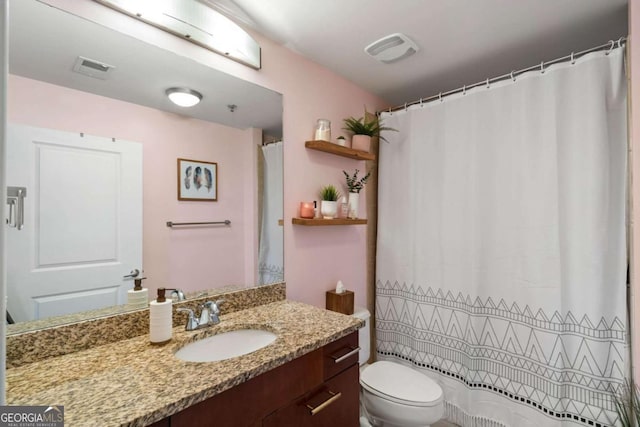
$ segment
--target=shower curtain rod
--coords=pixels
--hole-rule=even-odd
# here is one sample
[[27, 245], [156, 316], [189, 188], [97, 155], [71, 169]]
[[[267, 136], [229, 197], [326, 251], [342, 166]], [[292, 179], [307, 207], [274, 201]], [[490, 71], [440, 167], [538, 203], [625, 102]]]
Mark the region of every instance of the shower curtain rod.
[[263, 141], [261, 145], [263, 146], [267, 146], [268, 145], [277, 143], [282, 141], [282, 139], [274, 139], [276, 140], [268, 141]]
[[542, 61], [540, 64], [508, 73], [497, 77], [487, 79], [483, 81], [470, 85], [465, 86], [425, 98], [421, 98], [418, 100], [377, 112], [378, 117], [382, 112], [390, 112], [397, 111], [408, 108], [409, 106], [431, 102], [437, 99], [441, 101], [445, 97], [459, 93], [464, 93], [468, 90], [484, 85], [488, 86], [493, 83], [509, 79], [515, 80], [518, 75], [537, 69], [544, 72], [547, 66], [568, 61], [575, 62], [576, 59], [590, 53], [603, 50], [608, 49], [607, 54], [613, 50], [616, 46], [620, 47], [627, 42], [627, 37], [622, 37], [615, 41], [611, 40], [605, 44], [575, 53], [549, 61]]

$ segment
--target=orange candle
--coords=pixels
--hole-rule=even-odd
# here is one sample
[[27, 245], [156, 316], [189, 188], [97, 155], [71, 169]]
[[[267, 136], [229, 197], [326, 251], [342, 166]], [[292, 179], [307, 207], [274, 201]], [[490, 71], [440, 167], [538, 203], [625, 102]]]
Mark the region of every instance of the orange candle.
[[310, 219], [314, 218], [314, 206], [313, 202], [301, 202], [300, 205], [300, 217], [302, 218], [306, 218]]

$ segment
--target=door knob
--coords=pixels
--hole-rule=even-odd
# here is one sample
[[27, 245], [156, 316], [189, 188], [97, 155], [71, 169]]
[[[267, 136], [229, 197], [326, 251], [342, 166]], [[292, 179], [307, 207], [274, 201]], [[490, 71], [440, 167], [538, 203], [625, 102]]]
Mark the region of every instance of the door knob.
[[130, 274], [123, 276], [123, 278], [133, 278], [137, 277], [140, 273], [141, 272], [137, 269], [135, 269], [131, 271]]

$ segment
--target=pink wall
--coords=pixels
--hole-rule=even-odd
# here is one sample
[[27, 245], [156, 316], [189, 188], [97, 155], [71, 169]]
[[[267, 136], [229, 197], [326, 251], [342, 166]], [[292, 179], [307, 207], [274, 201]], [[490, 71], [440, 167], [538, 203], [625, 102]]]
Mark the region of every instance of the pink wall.
[[[364, 169], [364, 163], [304, 149], [304, 142], [312, 137], [315, 123], [319, 117], [331, 120], [334, 137], [339, 134], [343, 117], [362, 115], [364, 104], [371, 112], [388, 106], [384, 101], [334, 73], [303, 57], [258, 35], [254, 35], [262, 48], [262, 70], [254, 70], [207, 51], [192, 44], [138, 22], [92, 2], [72, 0], [46, 0], [58, 7], [99, 22], [215, 68], [283, 94], [284, 110], [284, 163], [285, 191], [284, 195], [285, 229], [285, 274], [288, 298], [324, 307], [325, 291], [334, 287], [337, 280], [342, 280], [347, 288], [356, 291], [356, 304], [366, 304], [366, 230], [365, 226], [333, 227], [305, 227], [291, 225], [291, 217], [296, 216], [298, 201], [317, 199], [317, 192], [322, 185], [331, 183], [343, 185], [342, 169]], [[366, 195], [361, 195], [363, 207]]]
[[[338, 280], [342, 280], [348, 289], [354, 290], [357, 305], [366, 305], [366, 226], [332, 227], [315, 227], [293, 226], [290, 219], [297, 215], [297, 206], [301, 200], [315, 200], [321, 186], [332, 183], [344, 187], [343, 170], [364, 169], [364, 163], [305, 149], [304, 142], [312, 138], [317, 118], [331, 119], [333, 136], [341, 135], [342, 119], [351, 115], [362, 116], [364, 104], [371, 111], [384, 108], [385, 103], [352, 83], [286, 49], [264, 39], [258, 39], [262, 47], [263, 68], [260, 72], [247, 69], [234, 73], [240, 65], [228, 62], [221, 69], [282, 93], [284, 104], [284, 164], [285, 190], [284, 195], [285, 229], [285, 274], [288, 298], [324, 307], [325, 291], [334, 287]], [[361, 207], [365, 204], [366, 190], [361, 200]]]
[[[161, 111], [12, 75], [8, 84], [8, 122], [139, 142], [143, 144], [143, 246], [146, 286], [153, 290], [160, 286], [197, 290], [235, 284], [254, 282], [254, 268], [246, 269], [244, 262], [245, 249], [250, 253], [256, 251], [255, 247], [245, 248], [246, 244], [253, 245], [253, 235], [247, 236], [246, 229], [255, 229], [253, 224], [246, 227], [245, 209], [254, 209], [254, 206], [245, 206], [245, 193], [254, 187], [248, 182], [252, 177], [244, 173], [247, 160], [255, 152], [251, 130], [245, 131]], [[219, 170], [218, 192], [219, 202], [178, 202], [176, 194], [176, 158], [184, 158], [217, 162]], [[166, 227], [166, 221], [210, 221], [220, 219], [232, 219], [232, 227], [172, 230]]]
[[633, 348], [634, 377], [636, 384], [640, 384], [640, 269], [640, 117], [638, 113], [640, 108], [640, 5], [638, 0], [629, 0], [629, 7], [629, 42], [630, 85], [631, 91], [630, 116], [631, 120], [629, 125], [632, 149], [630, 163], [632, 177], [631, 242], [631, 266], [632, 324], [631, 333]]

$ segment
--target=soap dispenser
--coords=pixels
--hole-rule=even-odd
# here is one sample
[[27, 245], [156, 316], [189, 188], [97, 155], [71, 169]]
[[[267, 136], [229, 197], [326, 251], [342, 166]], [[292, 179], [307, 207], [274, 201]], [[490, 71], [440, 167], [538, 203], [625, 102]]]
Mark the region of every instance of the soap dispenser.
[[146, 280], [146, 276], [142, 278], [135, 278], [134, 282], [134, 286], [133, 290], [128, 290], [127, 299], [127, 305], [131, 308], [147, 308], [149, 300], [148, 297], [148, 289], [142, 287], [142, 280]]
[[154, 344], [163, 344], [171, 340], [172, 334], [172, 300], [165, 297], [165, 288], [158, 288], [156, 300], [151, 301], [149, 313], [150, 329], [150, 341]]

